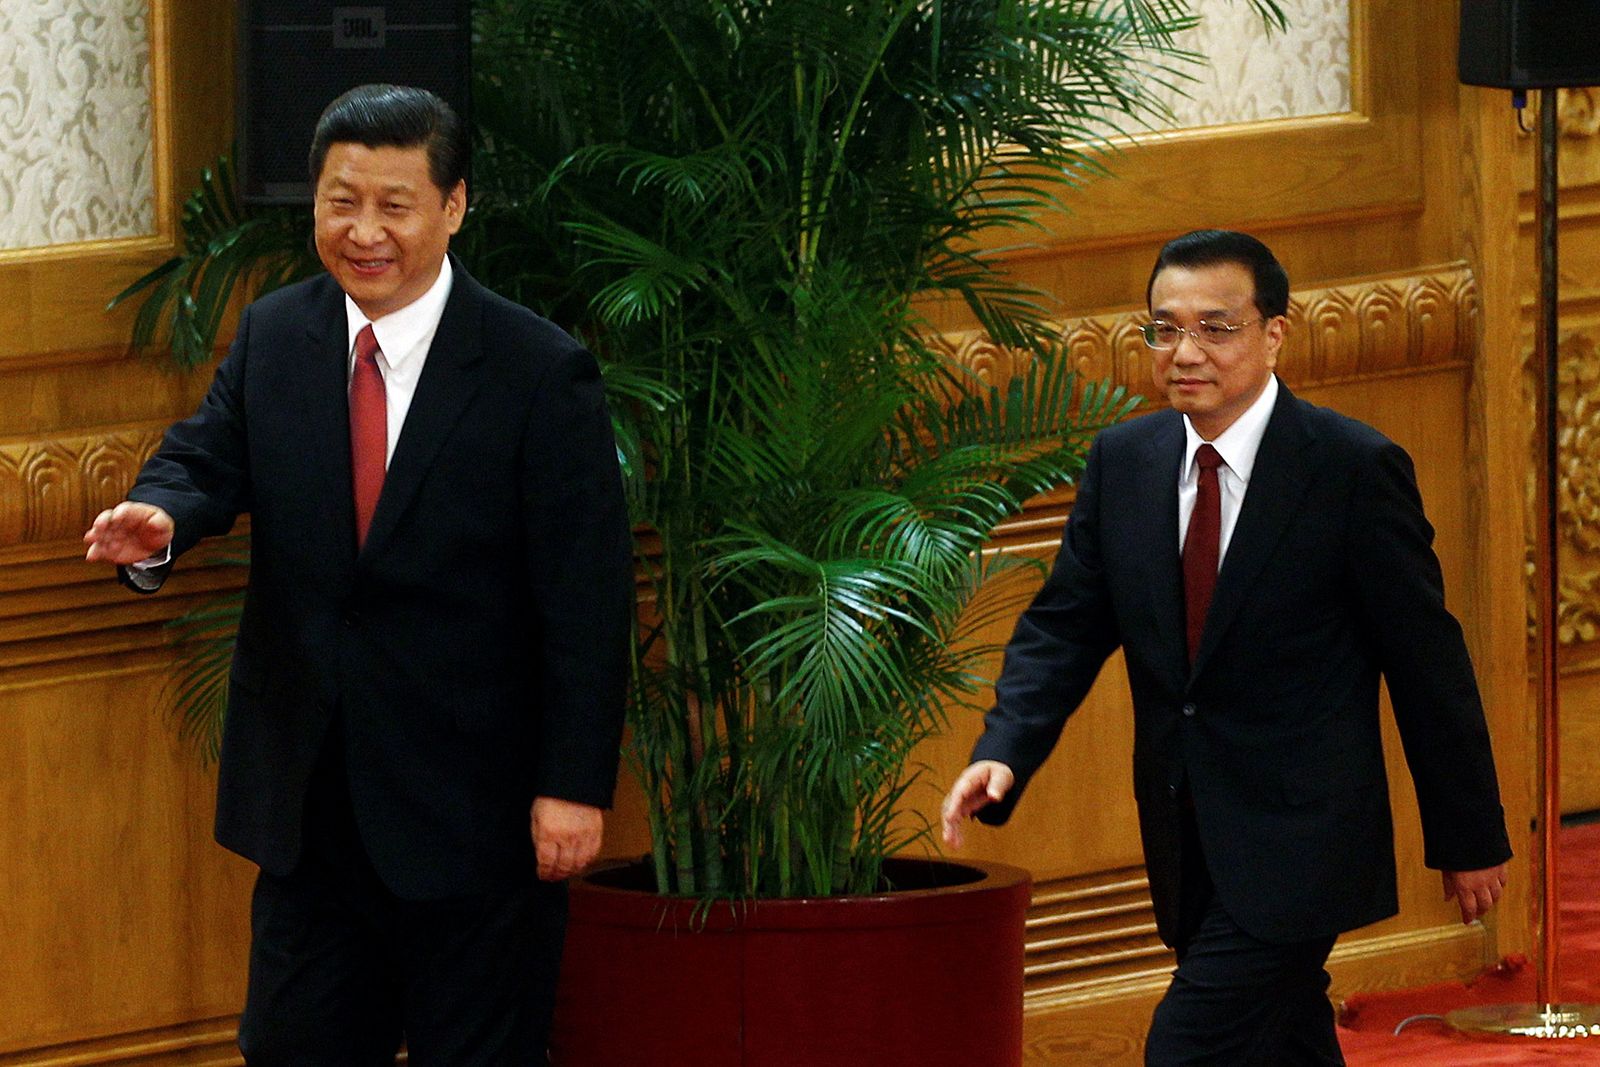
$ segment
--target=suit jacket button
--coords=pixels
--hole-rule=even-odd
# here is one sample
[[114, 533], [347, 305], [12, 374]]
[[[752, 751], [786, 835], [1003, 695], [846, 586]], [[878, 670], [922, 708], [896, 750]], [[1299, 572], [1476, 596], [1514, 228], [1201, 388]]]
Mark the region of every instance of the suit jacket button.
[[1182, 714], [1186, 717], [1193, 717], [1196, 713], [1197, 710], [1195, 704], [1191, 703], [1186, 703], [1182, 708]]

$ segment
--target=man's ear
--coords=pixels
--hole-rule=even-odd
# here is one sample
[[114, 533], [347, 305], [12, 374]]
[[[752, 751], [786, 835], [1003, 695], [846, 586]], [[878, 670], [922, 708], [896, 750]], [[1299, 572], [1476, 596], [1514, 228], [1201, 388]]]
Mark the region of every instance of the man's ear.
[[1267, 319], [1263, 326], [1268, 350], [1269, 365], [1274, 368], [1286, 337], [1287, 327], [1287, 321], [1286, 316], [1278, 315]]
[[453, 236], [458, 231], [464, 219], [467, 202], [467, 187], [464, 179], [458, 181], [446, 196], [444, 205], [450, 232]]

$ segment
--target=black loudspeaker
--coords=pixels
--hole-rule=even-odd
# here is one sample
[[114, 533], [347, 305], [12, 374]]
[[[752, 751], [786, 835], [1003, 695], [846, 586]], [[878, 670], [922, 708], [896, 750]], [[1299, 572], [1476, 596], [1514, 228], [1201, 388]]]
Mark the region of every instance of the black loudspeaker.
[[1466, 84], [1515, 89], [1600, 85], [1600, 0], [1462, 0], [1458, 59], [1459, 79]]
[[367, 82], [401, 84], [428, 89], [446, 100], [466, 121], [470, 121], [470, 0], [395, 0], [377, 5], [347, 6], [313, 0], [239, 0], [238, 17], [237, 175], [240, 198], [247, 204], [309, 204], [312, 190], [306, 163], [315, 122], [327, 104], [344, 91]]

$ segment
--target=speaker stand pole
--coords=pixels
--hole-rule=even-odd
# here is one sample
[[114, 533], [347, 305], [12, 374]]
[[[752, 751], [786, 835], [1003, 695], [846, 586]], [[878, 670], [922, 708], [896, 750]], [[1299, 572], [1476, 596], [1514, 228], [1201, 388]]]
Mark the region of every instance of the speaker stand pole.
[[1536, 404], [1543, 456], [1537, 472], [1535, 549], [1541, 653], [1535, 786], [1540, 805], [1531, 866], [1534, 874], [1534, 920], [1537, 966], [1535, 1002], [1468, 1008], [1449, 1013], [1445, 1019], [1456, 1030], [1547, 1038], [1600, 1038], [1600, 1005], [1559, 1003], [1558, 833], [1560, 824], [1559, 777], [1558, 615], [1560, 602], [1559, 576], [1558, 357], [1559, 325], [1557, 263], [1557, 88], [1540, 89], [1536, 219], [1538, 235], [1539, 283], [1535, 362], [1542, 373], [1542, 387]]

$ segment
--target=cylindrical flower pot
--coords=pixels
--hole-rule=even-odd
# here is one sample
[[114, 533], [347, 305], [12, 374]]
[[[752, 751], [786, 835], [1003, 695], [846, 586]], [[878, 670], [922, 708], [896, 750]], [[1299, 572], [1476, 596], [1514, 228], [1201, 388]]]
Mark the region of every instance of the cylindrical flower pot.
[[643, 882], [639, 868], [610, 867], [573, 882], [567, 943], [552, 1038], [552, 1060], [557, 1067], [1017, 1067], [1021, 1062], [1024, 919], [1030, 896], [1028, 874], [1021, 869], [993, 863], [892, 860], [886, 872], [896, 886], [932, 886], [871, 895], [723, 903], [697, 911], [696, 902], [621, 887]]

